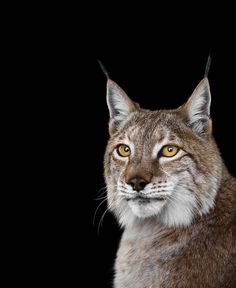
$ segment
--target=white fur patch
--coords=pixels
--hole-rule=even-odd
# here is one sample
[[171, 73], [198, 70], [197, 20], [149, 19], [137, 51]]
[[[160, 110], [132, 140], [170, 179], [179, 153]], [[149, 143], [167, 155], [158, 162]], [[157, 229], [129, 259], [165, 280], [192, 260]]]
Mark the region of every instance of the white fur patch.
[[197, 211], [197, 203], [195, 198], [193, 194], [188, 190], [184, 188], [180, 187], [174, 191], [173, 196], [171, 200], [165, 208], [166, 208], [161, 215], [160, 219], [162, 223], [170, 227], [177, 227], [186, 226], [190, 225], [194, 217], [194, 215]]
[[116, 204], [115, 210], [114, 210], [116, 215], [117, 215], [119, 223], [121, 226], [122, 227], [132, 226], [135, 221], [136, 217], [137, 217], [132, 211], [128, 205], [127, 201], [123, 199], [122, 198], [117, 206]]
[[166, 203], [166, 200], [161, 201], [157, 200], [153, 200], [149, 203], [143, 203], [142, 200], [138, 199], [136, 200], [130, 200], [128, 203], [128, 204], [132, 211], [135, 215], [141, 218], [146, 218], [151, 216], [158, 215]]

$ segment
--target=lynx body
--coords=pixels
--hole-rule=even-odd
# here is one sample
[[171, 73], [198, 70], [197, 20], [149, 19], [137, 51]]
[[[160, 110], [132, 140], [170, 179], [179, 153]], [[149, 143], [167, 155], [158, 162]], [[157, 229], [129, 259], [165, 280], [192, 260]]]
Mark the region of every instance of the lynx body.
[[141, 109], [137, 103], [133, 102], [115, 82], [108, 80], [107, 89], [107, 101], [110, 114], [110, 121], [109, 126], [110, 136], [105, 155], [105, 176], [107, 185], [109, 209], [113, 212], [124, 231], [116, 258], [114, 288], [182, 288], [186, 287], [211, 288], [236, 287], [236, 234], [235, 230], [236, 214], [236, 181], [228, 172], [224, 164], [212, 134], [212, 122], [210, 116], [210, 107], [211, 97], [208, 79], [205, 77], [196, 88], [187, 102], [177, 109], [153, 111]]

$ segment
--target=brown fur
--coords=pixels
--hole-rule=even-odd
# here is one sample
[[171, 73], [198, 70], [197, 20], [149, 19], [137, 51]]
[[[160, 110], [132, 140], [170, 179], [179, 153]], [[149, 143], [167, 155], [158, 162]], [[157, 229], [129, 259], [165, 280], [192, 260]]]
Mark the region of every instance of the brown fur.
[[[177, 287], [208, 288], [236, 287], [236, 180], [228, 173], [212, 135], [212, 123], [209, 117], [210, 95], [207, 78], [198, 85], [186, 104], [175, 110], [150, 111], [141, 109], [131, 101], [122, 89], [112, 81], [108, 82], [108, 104], [110, 111], [110, 137], [105, 156], [105, 174], [108, 190], [108, 202], [110, 210], [114, 213], [121, 224], [125, 228], [116, 258], [114, 288], [161, 288]], [[134, 194], [129, 185], [129, 180], [135, 177], [140, 177], [152, 186], [146, 193], [140, 193], [152, 203], [154, 196], [162, 195], [172, 183], [176, 183], [171, 198], [160, 196], [159, 203], [168, 203], [155, 214], [149, 216], [141, 215], [149, 212], [141, 202], [138, 212], [142, 214], [138, 217], [129, 205]], [[178, 157], [165, 161], [159, 156], [153, 157], [153, 153], [156, 143], [161, 143], [166, 139], [168, 145], [178, 145], [182, 152]], [[127, 159], [121, 159], [116, 156], [116, 146], [126, 141], [130, 141], [132, 155]], [[178, 210], [175, 205], [181, 204], [181, 197], [187, 197], [189, 208], [185, 210], [185, 206]], [[173, 203], [173, 214], [172, 209], [167, 213], [167, 207]], [[175, 196], [180, 188], [180, 201]], [[119, 106], [113, 106], [116, 100]], [[119, 114], [119, 108], [123, 114]]]
[[[219, 195], [224, 195], [218, 197], [215, 210], [209, 215], [200, 219], [189, 227], [182, 229], [176, 229], [163, 227], [152, 221], [136, 225], [132, 227], [133, 233], [137, 237], [127, 236], [124, 234], [118, 254], [117, 258], [116, 269], [118, 272], [117, 277], [124, 273], [127, 277], [125, 285], [116, 287], [189, 287], [195, 288], [206, 287], [236, 287], [235, 258], [236, 233], [235, 226], [235, 212], [236, 202], [230, 202], [232, 195], [235, 191], [236, 182], [229, 175], [225, 175], [224, 186], [219, 190]], [[134, 276], [130, 270], [136, 271], [135, 276], [139, 282], [130, 286], [129, 282]], [[144, 237], [141, 232], [149, 227], [152, 232]], [[152, 271], [152, 275], [148, 275], [150, 267]], [[171, 247], [178, 247], [171, 252]], [[156, 275], [158, 275], [158, 280], [156, 285]], [[139, 233], [143, 236], [138, 237]], [[163, 253], [166, 249], [167, 253]]]

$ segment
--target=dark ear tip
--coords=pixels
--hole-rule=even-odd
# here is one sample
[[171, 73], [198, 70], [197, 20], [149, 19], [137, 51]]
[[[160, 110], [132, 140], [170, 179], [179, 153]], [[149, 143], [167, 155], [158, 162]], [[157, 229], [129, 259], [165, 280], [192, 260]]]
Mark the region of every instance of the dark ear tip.
[[209, 53], [208, 57], [205, 69], [204, 76], [207, 77], [208, 76], [211, 64], [211, 56]]
[[97, 61], [102, 71], [108, 80], [109, 79], [110, 79], [109, 73], [108, 72], [103, 63], [98, 59], [97, 60]]

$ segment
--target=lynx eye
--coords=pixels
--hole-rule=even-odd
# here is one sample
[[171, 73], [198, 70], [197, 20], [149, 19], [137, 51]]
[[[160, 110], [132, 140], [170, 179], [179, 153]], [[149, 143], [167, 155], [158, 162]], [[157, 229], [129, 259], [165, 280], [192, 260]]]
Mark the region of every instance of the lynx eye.
[[122, 144], [118, 146], [116, 150], [119, 156], [123, 157], [127, 157], [130, 156], [131, 151], [130, 150], [129, 146], [125, 145], [126, 144]]
[[179, 148], [176, 146], [170, 145], [166, 145], [168, 146], [164, 146], [160, 152], [160, 156], [167, 157], [172, 157], [176, 155], [179, 151]]

